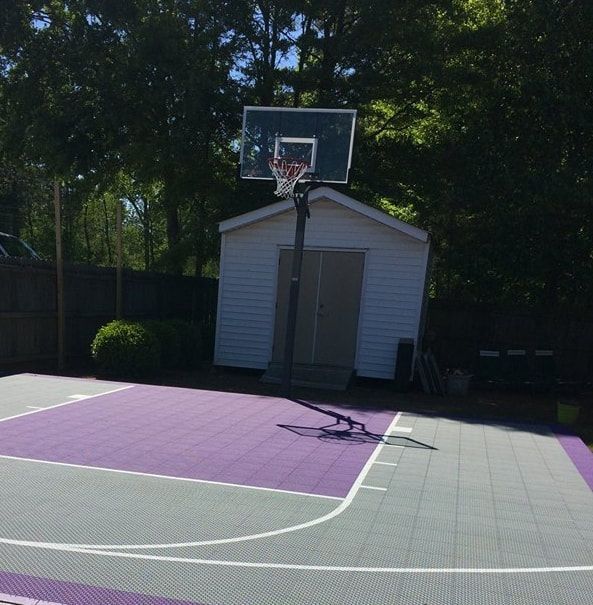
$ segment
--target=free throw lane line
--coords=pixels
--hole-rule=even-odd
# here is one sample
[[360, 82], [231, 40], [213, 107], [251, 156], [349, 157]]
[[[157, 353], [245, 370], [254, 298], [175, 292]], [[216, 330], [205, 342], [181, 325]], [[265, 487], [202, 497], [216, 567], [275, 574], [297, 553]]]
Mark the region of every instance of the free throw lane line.
[[[328, 513], [315, 519], [292, 526], [260, 533], [229, 538], [186, 542], [157, 544], [133, 544], [111, 545], [53, 543], [17, 540], [4, 538], [0, 538], [0, 543], [18, 546], [24, 546], [76, 552], [80, 551], [84, 552], [91, 551], [96, 552], [114, 550], [144, 550], [206, 546], [241, 542], [267, 538], [297, 531], [315, 526], [335, 518], [346, 510], [351, 504], [361, 487], [366, 477], [385, 444], [382, 440], [375, 448], [350, 489], [347, 495], [337, 507]], [[401, 417], [401, 412], [397, 412], [385, 434], [390, 433]]]
[[[80, 396], [75, 396], [78, 398], [51, 406], [45, 407], [40, 407], [27, 412], [22, 413], [0, 419], [0, 423], [17, 418], [65, 406], [81, 401]], [[84, 400], [92, 399], [98, 397], [105, 395], [132, 388], [136, 385], [128, 385], [97, 394], [86, 396], [85, 395]], [[29, 408], [34, 406], [25, 406]]]

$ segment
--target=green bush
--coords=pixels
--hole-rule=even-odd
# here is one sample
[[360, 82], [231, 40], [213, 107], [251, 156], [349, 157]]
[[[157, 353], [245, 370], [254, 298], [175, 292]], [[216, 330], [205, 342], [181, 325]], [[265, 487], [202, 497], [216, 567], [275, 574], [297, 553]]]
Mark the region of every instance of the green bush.
[[144, 323], [145, 327], [152, 333], [160, 344], [160, 355], [161, 367], [169, 369], [179, 367], [181, 356], [181, 351], [180, 338], [177, 330], [171, 322], [167, 321], [161, 321], [151, 320]]
[[178, 367], [185, 369], [192, 369], [198, 367], [201, 361], [201, 334], [198, 327], [182, 320], [175, 319], [165, 322], [176, 331], [179, 348], [179, 362]]
[[92, 343], [91, 348], [92, 357], [101, 369], [110, 374], [120, 376], [133, 376], [147, 374], [158, 370], [160, 361], [160, 347], [158, 339], [144, 326], [137, 322], [115, 320], [101, 327], [97, 333]]

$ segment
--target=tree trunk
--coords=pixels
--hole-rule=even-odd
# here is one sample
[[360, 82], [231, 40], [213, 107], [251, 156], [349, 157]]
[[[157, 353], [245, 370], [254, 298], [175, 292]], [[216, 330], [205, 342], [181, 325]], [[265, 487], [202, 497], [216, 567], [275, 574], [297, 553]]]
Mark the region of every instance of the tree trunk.
[[144, 271], [149, 271], [151, 266], [151, 253], [150, 249], [151, 245], [150, 238], [151, 238], [150, 227], [149, 203], [147, 199], [139, 197], [135, 199], [132, 195], [128, 200], [133, 207], [139, 220], [140, 220], [142, 228], [144, 267]]
[[321, 103], [329, 105], [335, 102], [336, 76], [336, 69], [341, 52], [340, 45], [342, 45], [345, 29], [346, 1], [344, 0], [336, 8], [336, 12], [324, 22], [323, 27], [322, 55], [321, 66], [321, 76], [319, 96]]
[[204, 233], [204, 224], [202, 208], [199, 203], [196, 203], [194, 207], [195, 218], [194, 233], [194, 252], [195, 256], [194, 275], [197, 278], [201, 277], [203, 269], [205, 257], [204, 251], [205, 249], [203, 233]]
[[[312, 22], [312, 18], [307, 18], [302, 25], [301, 34], [300, 38], [301, 42], [298, 47], [298, 52], [297, 77], [294, 88], [294, 92], [293, 103], [294, 107], [300, 107], [301, 101], [301, 96], [303, 92], [303, 86], [302, 75], [310, 53], [310, 45], [308, 41]], [[303, 43], [306, 38], [307, 44]]]
[[204, 265], [204, 261], [203, 246], [201, 246], [201, 242], [197, 239], [195, 247], [195, 259], [194, 276], [197, 278], [201, 277], [202, 275]]
[[151, 267], [151, 234], [150, 223], [149, 202], [145, 198], [144, 203], [143, 230], [144, 257], [145, 271], [150, 271]]
[[110, 234], [109, 227], [108, 212], [106, 203], [104, 195], [102, 198], [102, 203], [104, 215], [104, 231], [109, 265], [113, 265], [112, 251], [111, 253]]
[[92, 254], [90, 241], [90, 237], [88, 223], [88, 203], [85, 203], [84, 207], [83, 216], [83, 224], [84, 234], [86, 249], [86, 262], [91, 265], [92, 262]]
[[168, 268], [171, 273], [178, 274], [182, 274], [182, 269], [177, 250], [180, 239], [180, 226], [179, 221], [178, 208], [168, 203], [166, 206], [166, 225], [168, 249]]
[[27, 205], [27, 220], [29, 228], [29, 237], [34, 240], [33, 233], [34, 235], [33, 217], [32, 204], [29, 202]]

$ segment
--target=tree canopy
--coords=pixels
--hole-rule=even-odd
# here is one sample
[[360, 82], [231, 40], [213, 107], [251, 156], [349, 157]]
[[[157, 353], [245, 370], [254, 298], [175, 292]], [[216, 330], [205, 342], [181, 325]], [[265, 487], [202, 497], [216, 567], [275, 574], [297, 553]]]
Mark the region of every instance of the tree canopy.
[[354, 196], [432, 232], [435, 250], [432, 295], [454, 299], [547, 306], [574, 305], [589, 309], [593, 300], [593, 40], [593, 5], [583, 0], [329, 0], [323, 3], [303, 0], [4, 0], [0, 6], [0, 204], [21, 207], [21, 233], [46, 256], [52, 254], [51, 181], [63, 182], [66, 255], [72, 260], [102, 264], [113, 263], [115, 205], [124, 200], [127, 263], [132, 267], [201, 274], [216, 274], [217, 221], [272, 201], [271, 188], [235, 178], [243, 104], [307, 107], [350, 107], [359, 112], [350, 190]]

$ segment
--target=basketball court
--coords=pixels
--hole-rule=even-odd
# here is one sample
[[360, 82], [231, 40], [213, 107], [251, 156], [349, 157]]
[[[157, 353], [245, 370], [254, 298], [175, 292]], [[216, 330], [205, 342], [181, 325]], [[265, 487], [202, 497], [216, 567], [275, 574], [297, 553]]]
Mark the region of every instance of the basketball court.
[[[590, 604], [593, 588], [593, 456], [578, 439], [554, 434], [547, 427], [488, 424], [413, 414], [345, 408], [259, 396], [24, 374], [0, 378], [0, 518], [0, 601], [31, 605], [39, 600], [67, 605], [100, 604], [338, 604], [345, 603], [443, 605], [462, 603]], [[332, 426], [342, 414], [361, 424]]]
[[[0, 378], [0, 601], [22, 605], [56, 604], [67, 605], [300, 605], [304, 603], [323, 605], [590, 604], [593, 591], [593, 456], [578, 438], [556, 434], [548, 427], [475, 422], [395, 411], [350, 408], [292, 399], [24, 374]], [[316, 183], [347, 183], [352, 156], [356, 110], [245, 108], [241, 149], [241, 178], [276, 180], [276, 195], [296, 203], [295, 241], [287, 303], [282, 392], [289, 396], [309, 192]]]

